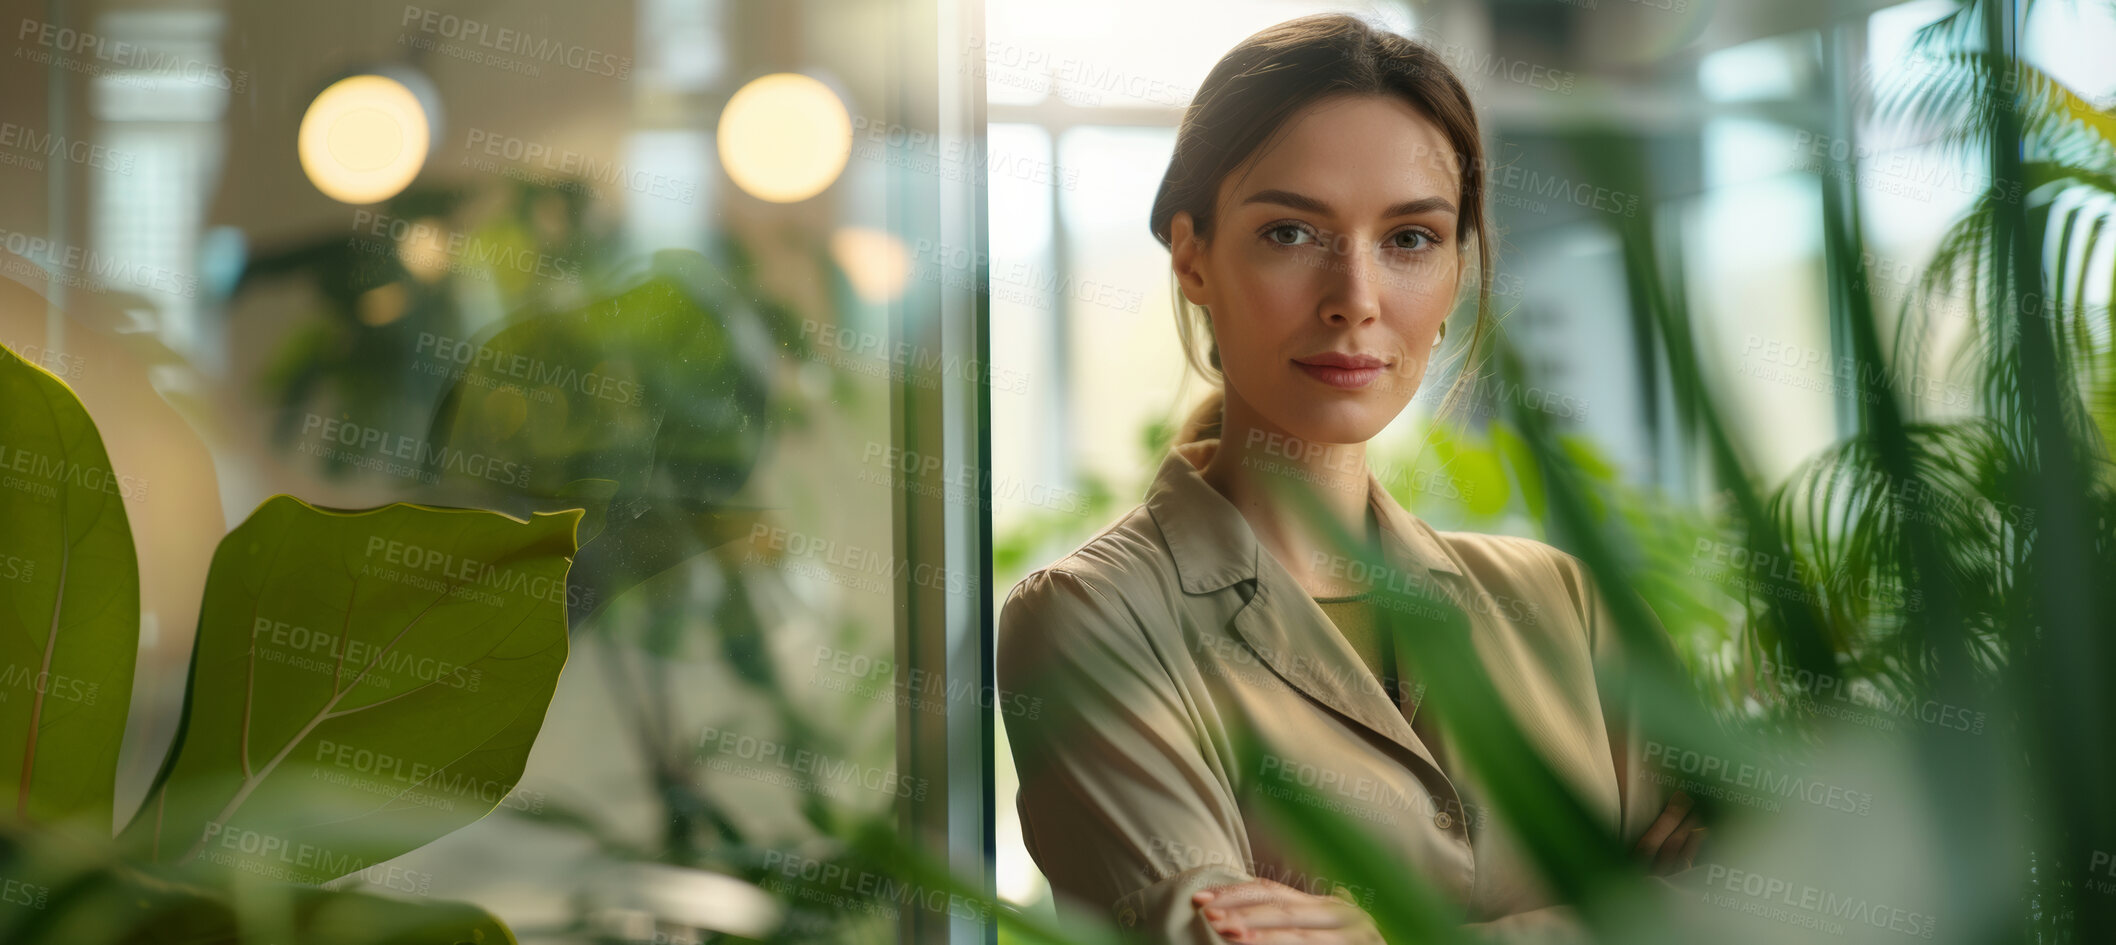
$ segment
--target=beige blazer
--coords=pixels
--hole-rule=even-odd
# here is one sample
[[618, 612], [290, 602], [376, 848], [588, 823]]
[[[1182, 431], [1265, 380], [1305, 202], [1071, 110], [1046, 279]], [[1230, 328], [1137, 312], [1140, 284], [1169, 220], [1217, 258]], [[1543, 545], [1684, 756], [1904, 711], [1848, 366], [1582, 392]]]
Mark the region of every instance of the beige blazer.
[[[1568, 907], [1554, 906], [1509, 828], [1476, 800], [1481, 792], [1445, 749], [1430, 749], [1310, 596], [1256, 537], [1237, 509], [1198, 475], [1219, 443], [1206, 440], [1171, 449], [1141, 504], [1065, 557], [1028, 575], [1006, 596], [997, 631], [997, 684], [1040, 710], [1004, 718], [1020, 781], [1017, 805], [1027, 849], [1052, 884], [1062, 911], [1090, 910], [1155, 942], [1221, 943], [1188, 900], [1199, 889], [1260, 876], [1369, 907], [1392, 892], [1383, 879], [1321, 876], [1289, 854], [1243, 788], [1287, 794], [1295, 782], [1316, 791], [1460, 906], [1465, 920], [1507, 939], [1566, 938], [1578, 929]], [[1533, 745], [1627, 843], [1635, 842], [1665, 805], [1668, 790], [1647, 776], [1629, 717], [1603, 704], [1594, 679], [1597, 661], [1613, 660], [1616, 631], [1580, 561], [1537, 540], [1435, 530], [1401, 507], [1370, 470], [1368, 488], [1387, 562], [1406, 576], [1426, 575], [1470, 614], [1473, 644], [1500, 695]], [[1244, 763], [1233, 749], [1236, 724], [1261, 737], [1265, 754]]]

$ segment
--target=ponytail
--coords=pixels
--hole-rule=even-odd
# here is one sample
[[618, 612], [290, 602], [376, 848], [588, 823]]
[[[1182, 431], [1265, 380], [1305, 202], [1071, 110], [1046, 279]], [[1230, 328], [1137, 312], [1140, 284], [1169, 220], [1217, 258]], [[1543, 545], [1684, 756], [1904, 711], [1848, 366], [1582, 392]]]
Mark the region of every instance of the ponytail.
[[1202, 403], [1193, 409], [1179, 429], [1173, 444], [1178, 446], [1206, 439], [1218, 439], [1221, 435], [1225, 398], [1224, 388], [1215, 386]]

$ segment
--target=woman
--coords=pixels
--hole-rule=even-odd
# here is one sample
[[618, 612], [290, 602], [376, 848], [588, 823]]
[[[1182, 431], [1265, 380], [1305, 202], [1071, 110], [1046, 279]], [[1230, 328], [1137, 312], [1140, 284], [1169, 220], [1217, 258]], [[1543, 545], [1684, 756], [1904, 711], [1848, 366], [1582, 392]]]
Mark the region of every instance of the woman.
[[[1594, 667], [1616, 659], [1614, 627], [1580, 561], [1532, 539], [1436, 532], [1400, 507], [1365, 464], [1364, 445], [1409, 404], [1474, 261], [1481, 341], [1490, 291], [1490, 247], [1478, 122], [1460, 80], [1426, 47], [1344, 15], [1295, 19], [1252, 35], [1218, 61], [1188, 108], [1150, 218], [1155, 236], [1171, 250], [1180, 332], [1195, 367], [1222, 387], [1186, 424], [1140, 505], [1062, 560], [1030, 574], [1008, 597], [999, 620], [999, 687], [1041, 699], [1036, 717], [1007, 717], [1026, 845], [1067, 908], [1089, 908], [1165, 942], [1379, 942], [1365, 908], [1391, 892], [1370, 879], [1315, 876], [1271, 833], [1255, 794], [1306, 786], [1361, 826], [1490, 932], [1566, 930], [1573, 921], [1540, 884], [1514, 837], [1475, 800], [1479, 793], [1374, 626], [1373, 597], [1318, 523], [1294, 514], [1270, 480], [1296, 480], [1314, 489], [1347, 535], [1369, 534], [1394, 572], [1462, 607], [1487, 676], [1535, 748], [1611, 828], [1666, 870], [1688, 863], [1700, 835], [1680, 795], [1671, 801], [1647, 774], [1626, 713], [1597, 696]], [[1235, 734], [1245, 729], [1261, 739], [1262, 754], [1240, 752]], [[1209, 369], [1196, 364], [1196, 329], [1209, 334]]]

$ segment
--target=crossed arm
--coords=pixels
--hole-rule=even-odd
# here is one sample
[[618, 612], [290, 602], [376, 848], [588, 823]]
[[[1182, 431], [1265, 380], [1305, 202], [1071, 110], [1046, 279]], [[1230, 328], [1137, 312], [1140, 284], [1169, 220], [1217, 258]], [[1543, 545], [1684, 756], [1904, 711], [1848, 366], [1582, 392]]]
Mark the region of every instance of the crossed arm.
[[[1304, 892], [1253, 875], [1241, 850], [1245, 825], [1221, 764], [1201, 749], [1191, 710], [1127, 605], [1097, 579], [1056, 569], [1033, 573], [1018, 586], [1002, 610], [998, 668], [1000, 689], [1033, 697], [1038, 714], [1006, 716], [1011, 748], [1022, 780], [1018, 803], [1026, 844], [1061, 898], [1102, 913], [1130, 931], [1146, 933], [1158, 942], [1222, 945], [1227, 942], [1379, 943], [1371, 917], [1347, 900]], [[1689, 799], [1677, 792], [1636, 841], [1635, 850], [1664, 875], [1690, 866], [1704, 837]], [[1570, 908], [1557, 905], [1468, 926], [1488, 936], [1513, 941], [1579, 934]], [[1611, 718], [1619, 781], [1625, 785], [1626, 824], [1638, 824], [1658, 802], [1649, 779], [1641, 778], [1628, 717]], [[1604, 626], [1593, 641], [1599, 659], [1614, 633]], [[1597, 601], [1584, 600], [1591, 621], [1604, 618]]]
[[[1353, 904], [1331, 896], [1319, 896], [1263, 878], [1205, 888], [1192, 895], [1191, 903], [1201, 920], [1227, 941], [1263, 945], [1384, 945], [1372, 918]], [[1706, 834], [1693, 801], [1679, 790], [1633, 847], [1633, 852], [1650, 864], [1652, 876], [1668, 876], [1691, 867]], [[1500, 933], [1532, 923], [1542, 926], [1569, 922], [1569, 918], [1549, 909], [1470, 926]]]

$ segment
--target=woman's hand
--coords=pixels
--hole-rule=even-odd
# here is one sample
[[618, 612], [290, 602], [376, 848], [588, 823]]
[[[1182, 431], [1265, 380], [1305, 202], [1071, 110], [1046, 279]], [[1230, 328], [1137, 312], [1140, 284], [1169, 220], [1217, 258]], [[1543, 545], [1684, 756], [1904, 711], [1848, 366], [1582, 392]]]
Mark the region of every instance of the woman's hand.
[[1669, 875], [1691, 867], [1706, 836], [1706, 829], [1693, 799], [1681, 790], [1673, 792], [1666, 807], [1656, 820], [1640, 838], [1634, 852], [1649, 859], [1652, 875], [1659, 876]]
[[[1311, 894], [1263, 877], [1254, 880], [1204, 889], [1193, 895], [1192, 902], [1212, 928], [1229, 941], [1269, 945], [1298, 942], [1302, 945], [1384, 945], [1372, 918], [1352, 903], [1334, 897]], [[1653, 875], [1668, 875], [1692, 867], [1707, 833], [1693, 799], [1680, 790], [1674, 791], [1662, 813], [1637, 842], [1635, 851], [1650, 860]]]
[[1383, 940], [1370, 916], [1348, 901], [1330, 896], [1314, 895], [1263, 877], [1254, 880], [1204, 889], [1193, 895], [1192, 902], [1212, 928], [1229, 941], [1248, 943], [1300, 943], [1304, 945], [1383, 945]]

